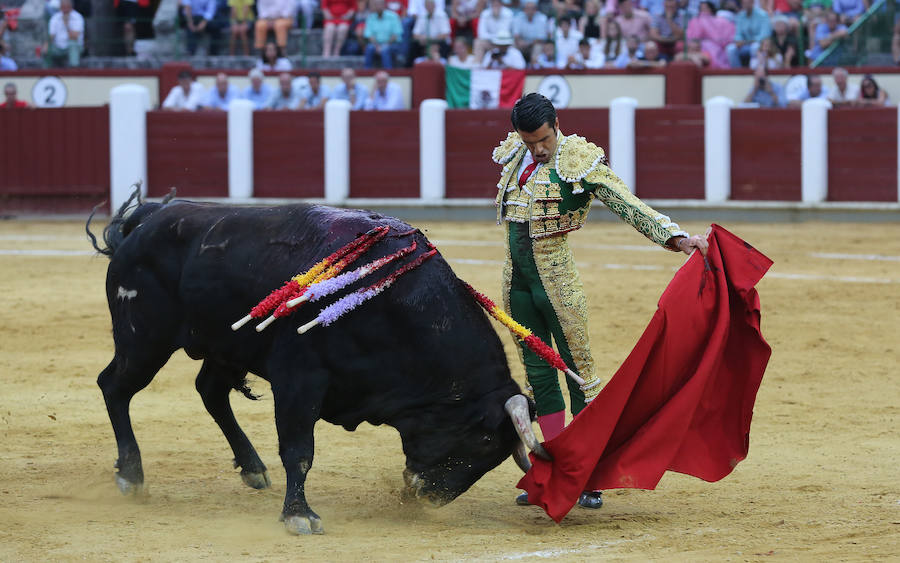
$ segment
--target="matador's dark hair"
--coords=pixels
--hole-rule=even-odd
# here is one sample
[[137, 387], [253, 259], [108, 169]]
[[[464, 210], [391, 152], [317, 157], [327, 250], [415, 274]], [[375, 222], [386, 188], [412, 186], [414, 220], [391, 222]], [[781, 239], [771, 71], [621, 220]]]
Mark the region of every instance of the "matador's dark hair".
[[511, 120], [513, 128], [518, 131], [522, 131], [530, 133], [542, 127], [545, 123], [552, 128], [555, 126], [557, 115], [556, 111], [550, 100], [544, 96], [538, 93], [530, 93], [516, 102], [511, 114]]

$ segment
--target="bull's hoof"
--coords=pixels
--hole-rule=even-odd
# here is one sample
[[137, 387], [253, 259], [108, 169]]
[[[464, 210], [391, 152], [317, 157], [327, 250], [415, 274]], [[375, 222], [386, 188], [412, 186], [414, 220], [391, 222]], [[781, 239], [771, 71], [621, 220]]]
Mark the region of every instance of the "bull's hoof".
[[296, 515], [284, 517], [284, 524], [287, 531], [292, 534], [297, 535], [324, 534], [324, 528], [321, 520], [318, 516], [312, 515], [307, 516]]
[[117, 486], [122, 494], [128, 496], [139, 496], [143, 491], [143, 483], [134, 483], [117, 474], [115, 478]]
[[241, 479], [246, 486], [256, 489], [266, 489], [272, 485], [266, 470], [260, 473], [243, 470], [241, 472]]

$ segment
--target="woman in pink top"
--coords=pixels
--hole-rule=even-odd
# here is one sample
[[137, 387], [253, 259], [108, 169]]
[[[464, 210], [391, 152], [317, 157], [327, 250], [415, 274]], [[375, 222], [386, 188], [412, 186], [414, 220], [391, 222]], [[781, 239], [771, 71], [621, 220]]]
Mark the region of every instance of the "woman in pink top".
[[735, 38], [735, 25], [723, 18], [715, 16], [713, 4], [707, 0], [700, 3], [700, 10], [698, 16], [690, 21], [687, 30], [687, 39], [697, 39], [701, 41], [702, 49], [710, 55], [711, 59], [710, 68], [731, 68], [724, 48]]

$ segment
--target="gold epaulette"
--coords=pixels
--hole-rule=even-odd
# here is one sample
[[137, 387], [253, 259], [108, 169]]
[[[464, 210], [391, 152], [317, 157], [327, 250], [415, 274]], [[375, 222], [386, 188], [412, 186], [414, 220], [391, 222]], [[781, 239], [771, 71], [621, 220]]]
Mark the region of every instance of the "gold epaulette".
[[570, 135], [562, 139], [556, 157], [556, 173], [564, 182], [577, 183], [584, 179], [601, 165], [605, 165], [607, 160], [603, 149], [581, 137], [576, 135]]
[[495, 163], [503, 165], [510, 161], [515, 155], [523, 143], [518, 133], [514, 132], [510, 132], [505, 140], [497, 147], [493, 150], [492, 158]]

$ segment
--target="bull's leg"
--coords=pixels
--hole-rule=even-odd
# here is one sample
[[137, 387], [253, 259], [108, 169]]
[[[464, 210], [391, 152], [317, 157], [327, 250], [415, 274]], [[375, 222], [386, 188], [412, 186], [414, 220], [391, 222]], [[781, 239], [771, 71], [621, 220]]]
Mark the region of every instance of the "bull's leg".
[[313, 430], [321, 409], [321, 401], [327, 386], [326, 378], [318, 378], [310, 374], [305, 374], [302, 379], [298, 377], [273, 384], [276, 424], [279, 441], [279, 451], [286, 473], [286, 494], [281, 518], [289, 532], [296, 534], [318, 534], [325, 532], [320, 518], [310, 508], [305, 497], [305, 480], [313, 462], [314, 446]]
[[117, 353], [111, 362], [101, 373], [98, 378], [98, 384], [101, 389], [116, 439], [118, 450], [116, 481], [119, 488], [123, 494], [131, 494], [140, 492], [144, 479], [140, 451], [132, 428], [129, 411], [130, 401], [135, 394], [149, 384], [158, 371], [168, 360], [170, 353], [159, 355], [153, 358], [144, 357], [142, 362], [137, 359], [142, 354], [124, 355]]
[[236, 421], [229, 400], [229, 394], [232, 388], [230, 382], [242, 380], [245, 374], [223, 365], [215, 363], [206, 359], [196, 379], [196, 387], [207, 410], [221, 429], [233, 452], [235, 466], [241, 468], [241, 478], [246, 485], [256, 489], [264, 489], [271, 485], [265, 466], [251, 443]]

